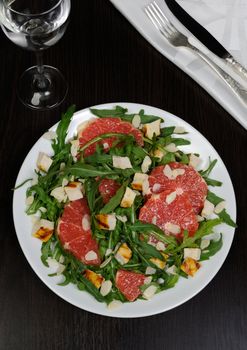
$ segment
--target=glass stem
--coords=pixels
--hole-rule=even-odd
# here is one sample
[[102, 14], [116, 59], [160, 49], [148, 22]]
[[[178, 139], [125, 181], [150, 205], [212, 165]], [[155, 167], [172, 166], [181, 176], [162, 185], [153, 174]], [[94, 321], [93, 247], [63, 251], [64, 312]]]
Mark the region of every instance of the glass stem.
[[36, 82], [39, 89], [46, 89], [47, 85], [49, 82], [47, 78], [45, 77], [44, 73], [43, 56], [43, 52], [41, 51], [36, 51], [37, 70], [38, 72], [36, 79], [37, 79]]

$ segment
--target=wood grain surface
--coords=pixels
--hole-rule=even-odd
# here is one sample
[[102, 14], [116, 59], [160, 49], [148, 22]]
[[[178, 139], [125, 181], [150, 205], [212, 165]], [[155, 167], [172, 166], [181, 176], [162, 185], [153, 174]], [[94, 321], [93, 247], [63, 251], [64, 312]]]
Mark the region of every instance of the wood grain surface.
[[[0, 210], [1, 219], [0, 240], [1, 245], [0, 272], [0, 350], [86, 349], [112, 350], [165, 349], [177, 350], [184, 349], [247, 350], [247, 208], [246, 173], [247, 134], [245, 130], [195, 82], [151, 47], [108, 1], [104, 0], [77, 0], [72, 3], [71, 21], [65, 35], [60, 42], [45, 53], [45, 62], [58, 68], [64, 73], [69, 84], [69, 92], [67, 98], [59, 108], [46, 112], [35, 112], [25, 108], [18, 100], [15, 90], [18, 78], [24, 70], [35, 63], [34, 56], [30, 53], [15, 46], [0, 31], [0, 99], [1, 103], [0, 124]], [[210, 284], [195, 297], [186, 303], [168, 312], [155, 316], [139, 319], [116, 319], [98, 316], [79, 309], [62, 300], [46, 287], [31, 269], [22, 252], [16, 237], [12, 216], [12, 191], [18, 171], [27, 153], [37, 139], [52, 125], [59, 120], [62, 112], [72, 103], [76, 104], [78, 110], [96, 104], [116, 101], [143, 103], [164, 109], [181, 117], [195, 127], [209, 140], [219, 153], [229, 171], [235, 190], [238, 209], [238, 226], [231, 250], [222, 268]]]

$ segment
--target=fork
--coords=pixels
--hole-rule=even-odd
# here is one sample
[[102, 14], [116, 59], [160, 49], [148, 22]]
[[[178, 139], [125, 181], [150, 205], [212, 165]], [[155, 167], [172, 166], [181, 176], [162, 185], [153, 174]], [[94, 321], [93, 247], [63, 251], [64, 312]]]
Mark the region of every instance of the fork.
[[247, 90], [239, 83], [228, 74], [216, 64], [206, 55], [196, 47], [189, 42], [188, 37], [179, 31], [170, 21], [165, 15], [157, 3], [154, 1], [144, 8], [147, 15], [153, 24], [156, 28], [166, 39], [172, 46], [177, 47], [183, 47], [187, 48], [204, 60], [230, 88], [241, 101], [247, 106]]

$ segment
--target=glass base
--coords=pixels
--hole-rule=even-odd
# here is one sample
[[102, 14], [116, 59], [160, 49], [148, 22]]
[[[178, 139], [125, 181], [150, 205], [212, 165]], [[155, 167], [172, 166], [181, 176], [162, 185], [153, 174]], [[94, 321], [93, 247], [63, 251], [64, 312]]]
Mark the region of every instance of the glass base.
[[68, 85], [60, 71], [55, 68], [50, 66], [44, 65], [42, 74], [38, 72], [37, 66], [32, 67], [26, 70], [22, 75], [19, 80], [17, 91], [18, 96], [22, 103], [26, 106], [33, 109], [38, 110], [45, 110], [57, 107], [58, 105], [62, 103], [66, 96], [68, 91]]

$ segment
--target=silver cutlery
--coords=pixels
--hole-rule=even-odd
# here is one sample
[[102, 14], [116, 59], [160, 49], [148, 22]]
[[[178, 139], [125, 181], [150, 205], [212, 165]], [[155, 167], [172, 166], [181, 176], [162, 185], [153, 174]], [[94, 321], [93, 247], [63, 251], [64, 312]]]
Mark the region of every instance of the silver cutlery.
[[188, 37], [179, 31], [170, 21], [165, 15], [157, 3], [154, 1], [145, 7], [144, 9], [147, 15], [153, 24], [156, 28], [166, 39], [172, 46], [177, 47], [183, 47], [187, 48], [196, 54], [205, 61], [230, 88], [233, 93], [247, 106], [247, 90], [239, 83], [228, 74], [216, 64], [206, 55], [196, 47], [189, 42]]

